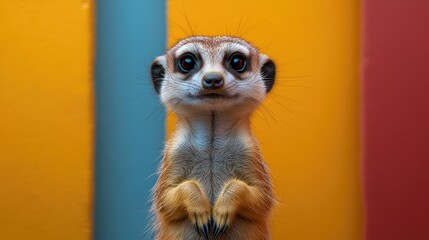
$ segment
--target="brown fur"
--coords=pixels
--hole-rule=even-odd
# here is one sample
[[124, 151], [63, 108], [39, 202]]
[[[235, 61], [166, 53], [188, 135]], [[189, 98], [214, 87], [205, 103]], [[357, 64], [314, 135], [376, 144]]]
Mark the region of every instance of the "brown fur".
[[[203, 228], [208, 228], [208, 235], [205, 239], [214, 239], [215, 226], [211, 225], [212, 221], [217, 227], [226, 230], [216, 239], [229, 240], [249, 239], [256, 240], [265, 240], [270, 239], [269, 224], [272, 207], [275, 202], [268, 170], [263, 160], [257, 143], [251, 132], [249, 121], [251, 113], [258, 104], [248, 104], [252, 101], [244, 101], [231, 108], [224, 109], [218, 108], [208, 109], [183, 106], [179, 109], [175, 109], [178, 119], [176, 131], [166, 146], [158, 180], [154, 192], [154, 206], [156, 217], [157, 240], [194, 239], [204, 239]], [[174, 74], [172, 69], [175, 51], [186, 43], [203, 43], [199, 46], [214, 52], [218, 44], [227, 41], [234, 41], [248, 48], [254, 59], [251, 63], [253, 74], [260, 74], [259, 53], [249, 44], [240, 39], [225, 37], [215, 38], [187, 39], [179, 43], [168, 52], [165, 65], [167, 74]], [[255, 84], [261, 84], [255, 80]], [[169, 77], [165, 76], [167, 82]]]

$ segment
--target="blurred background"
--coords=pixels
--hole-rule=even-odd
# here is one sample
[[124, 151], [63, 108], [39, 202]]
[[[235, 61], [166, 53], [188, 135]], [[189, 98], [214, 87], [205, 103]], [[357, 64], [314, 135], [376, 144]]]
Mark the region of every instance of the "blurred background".
[[174, 129], [175, 116], [165, 113], [153, 89], [149, 76], [149, 67], [154, 58], [183, 38], [198, 35], [231, 35], [246, 39], [275, 61], [278, 71], [275, 87], [259, 110], [253, 116], [252, 125], [270, 170], [279, 204], [272, 220], [273, 240], [429, 240], [429, 140], [429, 98], [426, 92], [429, 87], [429, 2], [422, 0], [297, 0], [244, 1], [146, 0], [5, 1], [0, 0], [0, 239], [82, 239], [113, 240], [154, 239], [151, 230], [150, 197], [165, 140]]

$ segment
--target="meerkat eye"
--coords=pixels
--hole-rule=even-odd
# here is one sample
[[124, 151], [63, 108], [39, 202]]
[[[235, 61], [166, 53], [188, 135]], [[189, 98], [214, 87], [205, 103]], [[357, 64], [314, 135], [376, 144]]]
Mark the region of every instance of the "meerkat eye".
[[190, 53], [187, 53], [180, 57], [178, 64], [180, 71], [184, 73], [188, 73], [192, 70], [196, 68], [197, 64], [196, 59], [194, 55]]
[[239, 53], [235, 53], [231, 55], [229, 63], [229, 67], [240, 73], [244, 72], [247, 66], [247, 60], [245, 56]]

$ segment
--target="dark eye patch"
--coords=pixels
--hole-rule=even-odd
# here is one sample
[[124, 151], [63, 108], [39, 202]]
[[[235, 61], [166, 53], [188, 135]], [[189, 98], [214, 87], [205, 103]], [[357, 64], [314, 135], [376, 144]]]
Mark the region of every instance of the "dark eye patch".
[[234, 70], [240, 73], [244, 72], [246, 70], [248, 62], [247, 57], [240, 53], [234, 53], [230, 56], [229, 63], [229, 67]]
[[194, 55], [189, 53], [181, 56], [178, 61], [179, 70], [183, 73], [188, 73], [197, 67], [197, 61]]
[[242, 78], [241, 74], [250, 69], [250, 58], [245, 55], [245, 54], [238, 52], [233, 52], [225, 55], [224, 61], [224, 65], [227, 70], [233, 74], [236, 78], [241, 79], [243, 79]]
[[194, 72], [201, 68], [202, 64], [201, 58], [199, 56], [189, 52], [186, 52], [180, 56], [175, 59], [175, 70], [181, 73], [186, 75], [185, 80], [189, 78]]

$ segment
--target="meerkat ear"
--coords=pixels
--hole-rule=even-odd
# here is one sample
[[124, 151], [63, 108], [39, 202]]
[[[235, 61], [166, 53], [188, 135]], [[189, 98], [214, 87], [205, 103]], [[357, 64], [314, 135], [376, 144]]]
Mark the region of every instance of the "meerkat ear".
[[154, 88], [158, 95], [159, 94], [160, 94], [161, 87], [165, 76], [165, 56], [160, 56], [155, 59], [151, 66], [151, 77]]
[[263, 79], [266, 89], [267, 94], [272, 88], [275, 82], [276, 69], [275, 64], [272, 60], [265, 55], [260, 54], [262, 55], [261, 60], [263, 63], [261, 69], [261, 74], [263, 78]]

